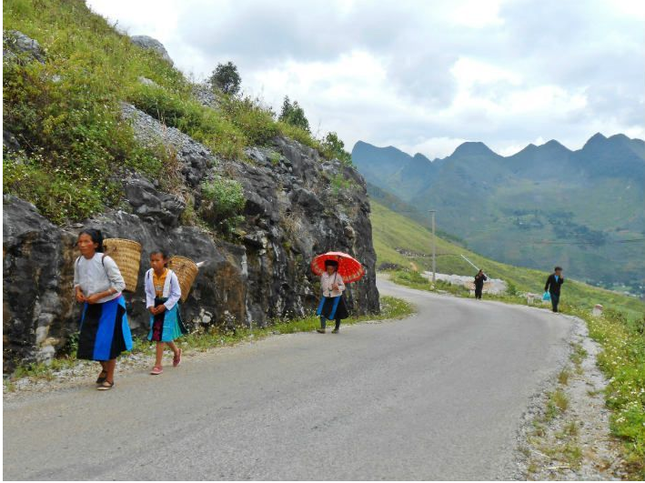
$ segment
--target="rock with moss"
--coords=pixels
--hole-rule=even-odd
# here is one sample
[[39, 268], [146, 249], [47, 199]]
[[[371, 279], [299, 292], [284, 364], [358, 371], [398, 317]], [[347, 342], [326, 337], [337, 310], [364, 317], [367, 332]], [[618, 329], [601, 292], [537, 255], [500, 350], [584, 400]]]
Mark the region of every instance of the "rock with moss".
[[172, 66], [173, 62], [167, 51], [162, 43], [156, 39], [146, 35], [138, 35], [134, 36], [129, 37], [133, 43], [145, 49], [151, 50], [157, 53], [162, 58], [168, 62], [169, 62]]
[[3, 31], [3, 61], [22, 60], [34, 60], [44, 64], [46, 55], [44, 50], [36, 40], [17, 30], [11, 30], [7, 31]]
[[197, 188], [209, 169], [217, 164], [217, 160], [208, 148], [175, 128], [166, 126], [158, 120], [127, 103], [121, 103], [121, 109], [123, 118], [129, 121], [134, 131], [135, 137], [142, 146], [152, 149], [162, 148], [168, 157], [177, 157], [180, 164], [181, 174], [190, 188]]

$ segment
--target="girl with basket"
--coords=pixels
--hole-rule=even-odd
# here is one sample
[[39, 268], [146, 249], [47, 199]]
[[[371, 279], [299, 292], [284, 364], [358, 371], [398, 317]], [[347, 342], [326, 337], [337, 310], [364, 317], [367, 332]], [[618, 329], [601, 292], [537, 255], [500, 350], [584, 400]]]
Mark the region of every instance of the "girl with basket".
[[151, 253], [150, 258], [151, 269], [146, 273], [145, 280], [146, 306], [150, 313], [150, 331], [147, 339], [157, 342], [155, 367], [151, 370], [150, 375], [159, 375], [163, 373], [162, 361], [165, 344], [169, 346], [174, 353], [173, 366], [177, 367], [181, 361], [181, 349], [176, 346], [174, 340], [187, 332], [181, 320], [179, 310], [179, 303], [182, 294], [180, 284], [176, 274], [168, 268], [168, 255], [164, 250], [158, 249]]

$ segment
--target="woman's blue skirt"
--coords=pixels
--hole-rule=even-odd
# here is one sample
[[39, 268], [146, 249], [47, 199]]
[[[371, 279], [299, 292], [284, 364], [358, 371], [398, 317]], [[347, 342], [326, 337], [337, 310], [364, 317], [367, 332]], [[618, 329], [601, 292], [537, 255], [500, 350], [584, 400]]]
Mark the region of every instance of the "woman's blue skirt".
[[115, 359], [122, 351], [132, 350], [132, 339], [127, 317], [125, 299], [121, 296], [113, 300], [97, 304], [84, 304], [82, 315], [77, 355], [78, 359], [104, 361]]
[[347, 318], [349, 315], [343, 295], [335, 297], [322, 297], [316, 313], [318, 316], [322, 316], [329, 320], [339, 320]]
[[[154, 316], [150, 314], [150, 329], [147, 340], [161, 342], [171, 342], [182, 335], [188, 332], [182, 322], [179, 311], [179, 302], [171, 310], [166, 310], [160, 314]], [[161, 305], [168, 300], [165, 298], [155, 298], [155, 307]]]

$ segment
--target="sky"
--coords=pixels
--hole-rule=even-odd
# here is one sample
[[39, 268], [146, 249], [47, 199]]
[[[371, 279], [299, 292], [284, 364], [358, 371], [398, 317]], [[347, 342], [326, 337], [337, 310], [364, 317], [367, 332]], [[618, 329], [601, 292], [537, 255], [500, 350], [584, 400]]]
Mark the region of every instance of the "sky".
[[448, 156], [463, 141], [481, 141], [502, 155], [511, 155], [530, 143], [541, 144], [555, 138], [570, 149], [579, 149], [596, 131], [608, 135], [619, 133], [645, 140], [645, 1], [639, 0], [163, 0], [87, 0], [89, 6], [129, 35], [150, 35], [163, 43], [177, 67], [198, 82], [206, 78], [218, 64], [231, 61], [239, 67], [244, 92], [258, 98], [278, 112], [285, 94], [302, 105], [315, 135], [323, 136], [328, 130], [337, 132], [350, 151], [358, 139], [379, 146], [391, 145], [411, 154], [419, 152], [431, 158]]

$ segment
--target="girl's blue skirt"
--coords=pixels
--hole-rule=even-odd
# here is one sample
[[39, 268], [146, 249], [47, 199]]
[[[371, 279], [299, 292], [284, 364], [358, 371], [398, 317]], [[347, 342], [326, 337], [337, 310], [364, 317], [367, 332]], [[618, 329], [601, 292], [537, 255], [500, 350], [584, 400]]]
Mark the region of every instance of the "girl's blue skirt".
[[[188, 332], [182, 322], [179, 311], [179, 302], [172, 308], [154, 316], [150, 314], [150, 329], [147, 340], [159, 342], [171, 342], [182, 335]], [[155, 307], [164, 304], [168, 299], [156, 297], [155, 302]]]
[[125, 301], [122, 295], [113, 300], [98, 304], [84, 304], [81, 321], [77, 358], [89, 360], [104, 361], [115, 359], [122, 351], [132, 350], [132, 338], [127, 318]]

